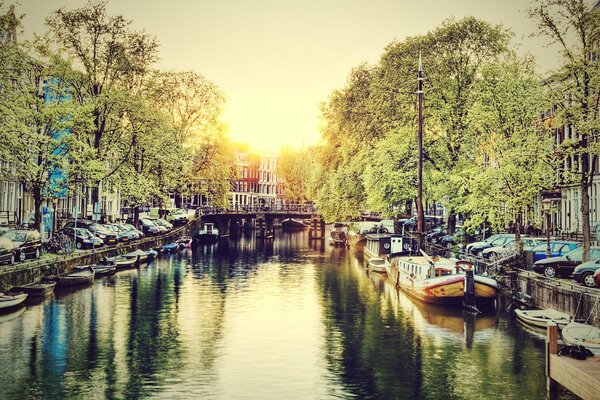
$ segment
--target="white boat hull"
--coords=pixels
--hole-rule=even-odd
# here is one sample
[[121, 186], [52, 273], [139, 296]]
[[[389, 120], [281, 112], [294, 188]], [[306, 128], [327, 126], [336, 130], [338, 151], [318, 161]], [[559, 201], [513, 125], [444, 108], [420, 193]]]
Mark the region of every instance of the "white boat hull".
[[4, 294], [0, 295], [0, 311], [9, 309], [17, 306], [21, 304], [25, 301], [28, 296], [26, 293], [19, 293], [14, 295], [10, 295]]
[[538, 310], [524, 310], [516, 309], [515, 312], [517, 318], [523, 322], [536, 327], [546, 329], [548, 322], [555, 322], [558, 326], [561, 329], [570, 322], [570, 316], [564, 313], [552, 309]]

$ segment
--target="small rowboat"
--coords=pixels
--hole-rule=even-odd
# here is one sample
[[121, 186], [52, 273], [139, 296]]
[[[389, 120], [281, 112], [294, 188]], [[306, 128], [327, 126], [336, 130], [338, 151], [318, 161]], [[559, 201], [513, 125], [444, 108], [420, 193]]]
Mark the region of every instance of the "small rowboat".
[[71, 272], [66, 274], [58, 277], [56, 279], [58, 286], [70, 286], [88, 284], [93, 282], [95, 274], [94, 269], [90, 266], [85, 266], [83, 267], [76, 268]]
[[130, 259], [132, 258], [136, 260], [137, 262], [139, 259], [139, 263], [143, 263], [147, 261], [149, 254], [143, 250], [137, 249], [136, 251], [129, 253], [128, 253], [123, 256]]
[[22, 304], [26, 299], [28, 297], [28, 293], [0, 293], [0, 312], [11, 309]]
[[191, 248], [193, 240], [191, 237], [187, 236], [182, 236], [182, 237], [178, 239], [175, 243], [178, 244], [179, 248], [183, 249], [184, 248]]
[[533, 326], [546, 329], [548, 322], [555, 322], [558, 326], [561, 329], [571, 321], [570, 315], [552, 309], [536, 310], [527, 310], [515, 309], [515, 314], [520, 321]]
[[562, 328], [561, 333], [564, 342], [570, 345], [579, 345], [583, 346], [591, 351], [595, 354], [600, 354], [600, 329], [591, 325], [575, 322], [570, 322]]
[[132, 268], [132, 267], [136, 266], [137, 258], [130, 258], [123, 256], [117, 256], [109, 259], [109, 261], [114, 262], [117, 270], [128, 268]]
[[175, 243], [169, 243], [171, 244], [166, 244], [162, 246], [162, 248], [163, 252], [167, 253], [171, 252], [175, 252], [179, 249], [179, 245]]
[[115, 264], [111, 264], [103, 265], [99, 264], [97, 265], [91, 265], [94, 271], [96, 276], [103, 276], [115, 273], [116, 271], [116, 266]]
[[53, 293], [56, 282], [52, 281], [45, 281], [37, 283], [32, 283], [27, 285], [21, 286], [15, 288], [16, 291], [21, 292], [27, 293], [31, 297], [44, 297], [49, 295]]
[[375, 257], [368, 260], [367, 265], [370, 271], [380, 273], [382, 273], [386, 274], [385, 261], [384, 259], [377, 257]]
[[147, 257], [147, 261], [148, 261], [157, 257], [158, 253], [156, 250], [151, 249], [146, 251]]

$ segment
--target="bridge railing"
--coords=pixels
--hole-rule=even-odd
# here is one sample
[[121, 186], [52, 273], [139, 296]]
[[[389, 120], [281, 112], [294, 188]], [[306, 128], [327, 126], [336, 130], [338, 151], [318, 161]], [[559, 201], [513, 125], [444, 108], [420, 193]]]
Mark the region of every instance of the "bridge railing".
[[199, 207], [196, 211], [196, 216], [203, 215], [226, 214], [241, 214], [245, 213], [249, 214], [262, 213], [293, 213], [312, 214], [317, 212], [317, 208], [312, 205], [292, 204], [285, 204], [287, 205], [265, 206], [260, 205], [258, 206], [237, 206], [226, 208], [207, 206]]

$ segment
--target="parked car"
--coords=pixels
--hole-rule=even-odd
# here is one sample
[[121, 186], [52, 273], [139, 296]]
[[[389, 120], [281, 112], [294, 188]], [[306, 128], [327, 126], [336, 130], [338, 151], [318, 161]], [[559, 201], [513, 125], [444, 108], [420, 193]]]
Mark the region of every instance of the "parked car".
[[[583, 255], [583, 248], [578, 248], [563, 256], [553, 257], [540, 260], [534, 263], [533, 270], [538, 273], [543, 274], [548, 277], [556, 277], [554, 276], [568, 277], [572, 274], [576, 266], [582, 263]], [[595, 260], [600, 258], [600, 247], [590, 247], [590, 260]]]
[[[508, 257], [512, 255], [517, 254], [517, 243], [515, 239], [508, 241], [500, 246], [495, 246], [487, 248], [482, 251], [482, 257], [487, 258], [493, 260], [499, 260], [497, 259]], [[529, 237], [521, 237], [523, 244], [523, 250], [530, 250], [540, 243], [544, 241], [544, 239], [533, 238]]]
[[594, 277], [595, 272], [600, 269], [600, 259], [596, 260], [592, 260], [581, 264], [576, 267], [573, 272], [573, 279], [578, 282], [588, 287], [595, 287], [596, 285]]
[[102, 239], [92, 234], [88, 229], [84, 228], [76, 228], [66, 227], [62, 229], [62, 233], [72, 238], [75, 237], [75, 247], [78, 249], [87, 249], [92, 248], [99, 247], [103, 246], [104, 242]]
[[[551, 257], [563, 256], [579, 247], [579, 246], [576, 242], [566, 241], [550, 241]], [[540, 260], [547, 258], [547, 243], [545, 242], [538, 245], [532, 249], [534, 262]]]
[[12, 248], [12, 245], [7, 243], [3, 243], [3, 241], [0, 237], [0, 263], [7, 263], [11, 265], [15, 262], [15, 257], [14, 252]]
[[166, 232], [166, 229], [162, 227], [157, 225], [153, 220], [145, 218], [143, 218], [139, 220], [138, 225], [142, 232], [147, 236], [153, 236], [161, 234]]
[[137, 235], [133, 235], [130, 233], [123, 230], [116, 225], [114, 224], [106, 224], [105, 227], [116, 235], [119, 243], [126, 243], [130, 241], [135, 239]]
[[185, 210], [176, 208], [168, 208], [164, 209], [156, 208], [151, 208], [148, 215], [153, 218], [162, 218], [176, 226], [185, 225], [189, 220], [188, 214]]
[[13, 243], [14, 247], [13, 246], [14, 257], [18, 260], [22, 262], [28, 258], [39, 258], [41, 249], [41, 238], [40, 233], [36, 230], [7, 230], [2, 237], [9, 240]]
[[151, 219], [159, 226], [164, 227], [168, 233], [170, 231], [173, 229], [173, 225], [162, 218], [149, 218]]
[[478, 256], [486, 249], [491, 247], [504, 245], [507, 242], [515, 239], [515, 234], [496, 234], [491, 236], [490, 236], [482, 241], [478, 242], [471, 243], [466, 246], [467, 253], [473, 255]]
[[117, 235], [113, 232], [107, 229], [104, 225], [97, 223], [93, 221], [82, 219], [84, 220], [76, 220], [78, 221], [71, 220], [66, 223], [63, 228], [67, 227], [71, 228], [78, 227], [84, 228], [88, 230], [93, 234], [103, 240], [106, 245], [112, 245], [117, 243], [118, 241]]
[[123, 230], [123, 231], [132, 233], [132, 236], [135, 235], [135, 239], [140, 239], [144, 237], [144, 233], [136, 229], [133, 225], [125, 223], [126, 224], [121, 223], [116, 225]]

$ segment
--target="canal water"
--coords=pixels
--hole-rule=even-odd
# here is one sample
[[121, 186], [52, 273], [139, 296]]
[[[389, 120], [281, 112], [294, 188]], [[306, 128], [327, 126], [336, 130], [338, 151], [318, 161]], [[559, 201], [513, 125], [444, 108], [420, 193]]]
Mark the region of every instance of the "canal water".
[[145, 398], [255, 399], [546, 399], [543, 337], [518, 325], [504, 303], [494, 311], [475, 316], [456, 309], [435, 308], [414, 301], [397, 291], [380, 275], [366, 273], [361, 257], [349, 250], [309, 241], [306, 233], [281, 233], [269, 244], [250, 236], [167, 255], [139, 269], [123, 270], [111, 277], [99, 278], [92, 286], [57, 294], [41, 302], [0, 317], [0, 399], [138, 399]]

